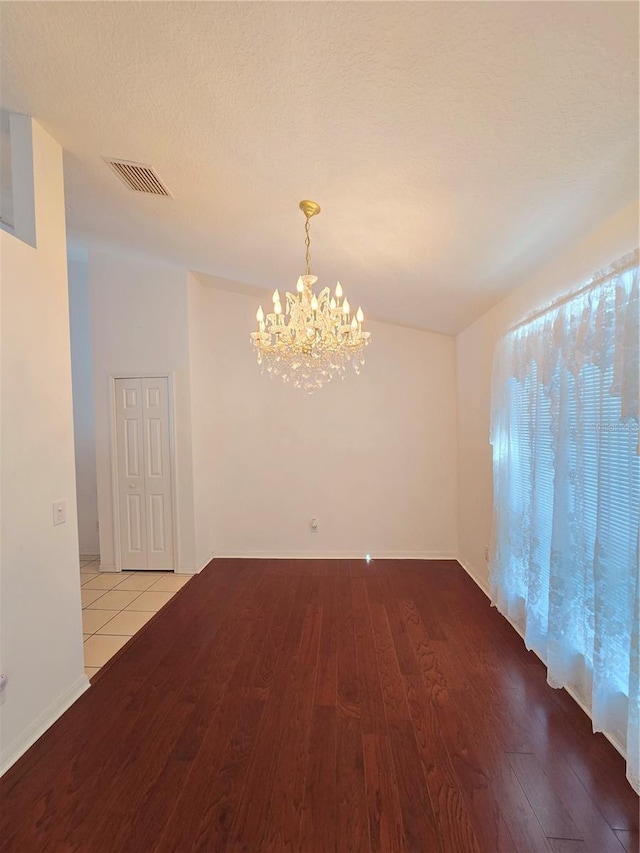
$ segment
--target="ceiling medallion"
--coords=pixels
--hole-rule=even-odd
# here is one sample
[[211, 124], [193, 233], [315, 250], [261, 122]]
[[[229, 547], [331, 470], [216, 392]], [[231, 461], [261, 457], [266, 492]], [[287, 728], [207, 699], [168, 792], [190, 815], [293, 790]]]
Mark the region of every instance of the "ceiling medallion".
[[306, 273], [298, 278], [296, 293], [285, 293], [286, 306], [283, 310], [278, 289], [273, 292], [273, 311], [265, 316], [261, 305], [256, 314], [258, 329], [250, 335], [257, 352], [258, 362], [266, 372], [310, 393], [320, 388], [336, 376], [343, 378], [350, 364], [358, 374], [364, 362], [363, 351], [370, 341], [370, 333], [362, 330], [364, 317], [361, 307], [352, 315], [350, 305], [338, 281], [333, 296], [327, 286], [317, 296], [312, 289], [318, 278], [311, 274], [310, 231], [310, 218], [320, 213], [320, 207], [315, 201], [303, 200], [299, 205], [305, 216]]

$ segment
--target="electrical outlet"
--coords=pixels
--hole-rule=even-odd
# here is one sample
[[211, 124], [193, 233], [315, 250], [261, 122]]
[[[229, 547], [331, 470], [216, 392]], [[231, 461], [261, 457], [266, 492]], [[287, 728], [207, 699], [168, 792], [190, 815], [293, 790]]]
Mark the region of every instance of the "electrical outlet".
[[65, 501], [61, 501], [57, 502], [54, 502], [52, 506], [53, 512], [53, 526], [62, 524], [66, 522], [66, 505]]
[[310, 527], [312, 531], [314, 533], [318, 531], [318, 521], [316, 518], [312, 518], [310, 522]]
[[2, 693], [5, 689], [7, 685], [8, 681], [7, 677], [4, 673], [0, 673], [0, 693]]
[[489, 545], [485, 545], [484, 554], [485, 558], [485, 562], [488, 563], [489, 561]]

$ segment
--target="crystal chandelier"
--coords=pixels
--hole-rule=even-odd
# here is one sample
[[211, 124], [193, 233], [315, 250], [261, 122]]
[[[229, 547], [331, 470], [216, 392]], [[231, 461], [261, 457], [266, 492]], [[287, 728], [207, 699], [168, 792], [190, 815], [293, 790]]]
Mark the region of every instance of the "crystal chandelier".
[[326, 287], [317, 296], [312, 289], [318, 278], [310, 272], [310, 218], [320, 212], [320, 206], [313, 201], [303, 200], [299, 205], [305, 216], [306, 273], [299, 277], [295, 294], [287, 292], [285, 296], [286, 303], [284, 312], [278, 290], [273, 293], [273, 312], [266, 315], [260, 305], [256, 315], [258, 329], [250, 335], [257, 352], [258, 363], [272, 376], [277, 376], [310, 393], [320, 388], [336, 376], [343, 378], [350, 364], [357, 374], [364, 363], [363, 350], [370, 340], [370, 333], [362, 330], [364, 316], [361, 307], [352, 315], [350, 305], [338, 281], [333, 296]]

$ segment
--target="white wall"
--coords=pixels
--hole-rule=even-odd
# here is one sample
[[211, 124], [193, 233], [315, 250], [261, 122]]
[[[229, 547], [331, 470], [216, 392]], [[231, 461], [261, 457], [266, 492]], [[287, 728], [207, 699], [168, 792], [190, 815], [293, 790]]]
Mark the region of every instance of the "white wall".
[[110, 445], [111, 420], [109, 381], [112, 376], [140, 376], [167, 373], [173, 375], [178, 502], [178, 571], [191, 572], [195, 571], [189, 369], [186, 272], [106, 252], [89, 252], [89, 282], [93, 360], [95, 435], [101, 565], [103, 569], [114, 570], [115, 564]]
[[[35, 189], [35, 248], [8, 233], [0, 232], [1, 268], [1, 498], [0, 575], [0, 668], [9, 680], [0, 702], [0, 768], [7, 768], [66, 708], [89, 685], [83, 671], [82, 635], [76, 509], [62, 156], [61, 147], [32, 120], [20, 116], [20, 138], [11, 149], [33, 150], [32, 170]], [[53, 527], [52, 502], [66, 501], [67, 523]], [[14, 192], [21, 193], [20, 184], [14, 181]]]
[[[312, 396], [261, 374], [248, 336], [254, 327], [258, 298], [215, 288], [218, 279], [189, 275], [189, 325], [197, 548], [198, 565], [205, 564], [211, 555], [376, 556], [454, 557], [456, 553], [456, 453], [455, 340], [451, 337], [379, 323], [370, 323], [373, 337], [361, 375], [334, 382]], [[319, 519], [318, 533], [310, 532], [310, 518]]]
[[615, 260], [633, 250], [638, 244], [638, 205], [634, 204], [625, 208], [583, 241], [569, 249], [553, 263], [541, 270], [521, 287], [457, 336], [458, 442], [458, 525], [459, 559], [486, 591], [488, 584], [488, 570], [485, 558], [485, 548], [490, 539], [492, 519], [492, 458], [489, 440], [489, 427], [492, 361], [495, 342], [515, 323], [572, 289]]
[[79, 549], [82, 555], [97, 555], [99, 551], [96, 466], [95, 459], [93, 382], [88, 275], [88, 263], [70, 260], [68, 264], [73, 406]]

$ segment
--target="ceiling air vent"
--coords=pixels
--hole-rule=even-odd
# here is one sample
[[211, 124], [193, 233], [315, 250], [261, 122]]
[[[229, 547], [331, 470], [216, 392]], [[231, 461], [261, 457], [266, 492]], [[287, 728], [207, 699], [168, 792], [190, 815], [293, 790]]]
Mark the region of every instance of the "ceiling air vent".
[[142, 164], [121, 160], [117, 160], [109, 158], [103, 158], [127, 187], [133, 191], [157, 195], [172, 197], [172, 195], [164, 185], [153, 169], [149, 166]]

